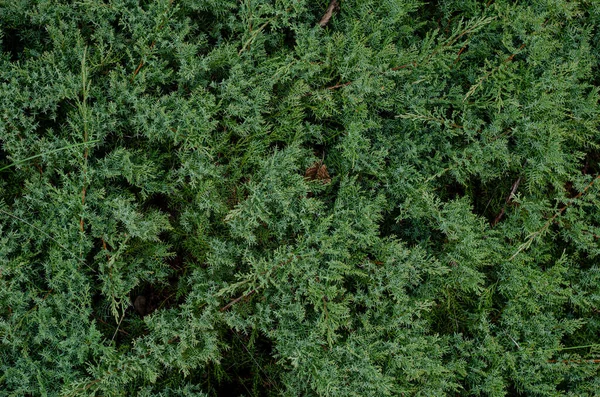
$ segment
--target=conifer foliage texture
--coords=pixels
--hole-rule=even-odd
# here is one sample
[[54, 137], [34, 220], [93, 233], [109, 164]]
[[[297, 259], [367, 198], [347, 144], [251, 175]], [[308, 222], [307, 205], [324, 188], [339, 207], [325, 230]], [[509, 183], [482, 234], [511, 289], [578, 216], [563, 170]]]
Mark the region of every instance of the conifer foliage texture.
[[599, 104], [600, 2], [593, 0], [183, 0], [5, 0], [0, 5], [0, 396], [524, 396], [593, 395], [600, 390], [600, 109]]

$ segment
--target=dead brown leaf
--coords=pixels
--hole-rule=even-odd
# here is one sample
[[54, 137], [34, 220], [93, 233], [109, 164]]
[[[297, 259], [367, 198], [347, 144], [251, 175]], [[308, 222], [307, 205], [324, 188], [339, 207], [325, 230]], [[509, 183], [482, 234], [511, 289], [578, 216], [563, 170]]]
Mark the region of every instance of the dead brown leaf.
[[319, 161], [320, 162], [315, 162], [312, 166], [307, 169], [305, 173], [305, 178], [312, 180], [320, 180], [323, 184], [327, 184], [331, 182], [331, 178], [328, 172], [326, 165]]

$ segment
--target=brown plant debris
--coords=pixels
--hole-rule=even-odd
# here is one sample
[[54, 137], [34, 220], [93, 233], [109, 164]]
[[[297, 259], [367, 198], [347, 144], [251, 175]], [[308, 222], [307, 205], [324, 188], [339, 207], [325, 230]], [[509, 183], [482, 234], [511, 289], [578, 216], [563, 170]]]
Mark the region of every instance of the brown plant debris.
[[491, 225], [493, 227], [497, 225], [505, 214], [506, 205], [511, 204], [512, 200], [521, 181], [521, 177], [520, 177], [513, 183], [510, 194], [508, 196], [505, 201], [505, 203], [500, 212], [495, 218]]
[[339, 7], [337, 0], [331, 0], [327, 10], [320, 21], [319, 24], [320, 27], [325, 27], [329, 22], [332, 16], [335, 9]]
[[305, 174], [305, 178], [312, 180], [320, 180], [323, 184], [327, 184], [331, 182], [331, 178], [328, 172], [327, 167], [322, 161], [316, 162], [310, 167], [306, 170]]

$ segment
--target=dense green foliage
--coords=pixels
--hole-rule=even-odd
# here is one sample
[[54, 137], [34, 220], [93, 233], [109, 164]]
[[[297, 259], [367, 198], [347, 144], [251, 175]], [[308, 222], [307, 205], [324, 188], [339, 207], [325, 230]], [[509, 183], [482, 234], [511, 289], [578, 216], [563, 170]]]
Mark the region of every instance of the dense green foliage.
[[600, 210], [600, 109], [599, 105], [600, 3], [595, 0], [340, 0], [330, 19], [320, 24], [330, 0], [4, 0], [0, 4], [0, 396], [239, 396], [524, 396], [593, 395], [600, 390]]

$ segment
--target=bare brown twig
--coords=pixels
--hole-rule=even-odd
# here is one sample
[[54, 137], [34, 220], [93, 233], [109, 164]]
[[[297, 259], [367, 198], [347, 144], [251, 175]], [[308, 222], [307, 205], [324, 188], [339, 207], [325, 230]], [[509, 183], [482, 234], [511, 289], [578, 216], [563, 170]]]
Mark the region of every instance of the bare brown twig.
[[345, 82], [347, 83], [338, 84], [333, 86], [327, 87], [328, 90], [332, 90], [343, 87], [350, 85], [353, 82]]
[[567, 364], [572, 363], [600, 363], [600, 359], [584, 359], [580, 360], [548, 360], [548, 363], [563, 363]]
[[520, 177], [513, 183], [510, 194], [508, 196], [505, 201], [505, 203], [499, 214], [498, 214], [494, 220], [491, 225], [493, 227], [501, 220], [505, 213], [506, 205], [510, 203], [521, 181], [521, 177]]
[[324, 27], [328, 24], [332, 16], [334, 11], [339, 5], [337, 1], [338, 0], [331, 0], [331, 1], [326, 12], [323, 16], [321, 20], [319, 22], [319, 26]]
[[[139, 72], [145, 63], [143, 59], [142, 59], [133, 74], [131, 79], [133, 80]], [[149, 47], [149, 50], [152, 50], [155, 45], [155, 41], [153, 40]]]
[[106, 251], [107, 262], [108, 261], [110, 261], [110, 257], [106, 242], [105, 241], [102, 237], [101, 239], [102, 243], [102, 248], [103, 246], [104, 251]]

